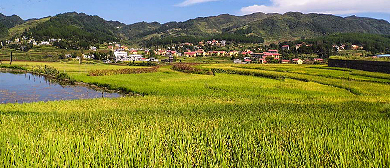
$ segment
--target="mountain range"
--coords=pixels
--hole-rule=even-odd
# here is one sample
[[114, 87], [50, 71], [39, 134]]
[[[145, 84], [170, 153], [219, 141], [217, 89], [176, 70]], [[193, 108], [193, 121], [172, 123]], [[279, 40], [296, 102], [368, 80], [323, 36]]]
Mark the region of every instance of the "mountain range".
[[352, 16], [347, 17], [343, 17], [325, 14], [306, 14], [295, 12], [290, 12], [283, 14], [274, 14], [256, 13], [243, 16], [237, 16], [225, 14], [217, 16], [195, 18], [182, 22], [169, 22], [164, 24], [156, 22], [141, 22], [128, 25], [117, 21], [108, 21], [98, 16], [89, 15], [82, 13], [71, 12], [56, 15], [56, 16], [37, 19], [24, 20], [15, 15], [7, 16], [0, 14], [0, 39], [9, 39], [24, 36], [40, 40], [52, 38], [58, 38], [77, 41], [81, 40], [95, 42], [124, 41], [137, 43], [154, 38], [160, 39], [184, 36], [196, 37], [201, 39], [223, 34], [229, 34], [240, 35], [248, 37], [259, 37], [265, 39], [266, 42], [272, 42], [302, 39], [307, 39], [330, 35], [337, 33], [364, 33], [386, 35], [390, 35], [390, 23], [384, 20]]

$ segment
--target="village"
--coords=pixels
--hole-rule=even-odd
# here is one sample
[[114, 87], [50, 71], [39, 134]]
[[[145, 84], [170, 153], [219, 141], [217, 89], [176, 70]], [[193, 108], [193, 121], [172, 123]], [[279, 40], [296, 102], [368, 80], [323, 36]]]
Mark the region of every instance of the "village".
[[[180, 58], [193, 58], [220, 57], [231, 58], [231, 62], [237, 64], [244, 64], [257, 63], [262, 64], [271, 63], [294, 64], [302, 64], [307, 63], [311, 64], [316, 63], [325, 63], [325, 60], [321, 58], [300, 58], [284, 59], [283, 54], [276, 49], [270, 49], [263, 51], [264, 49], [259, 48], [253, 50], [247, 49], [240, 51], [234, 50], [230, 51], [220, 50], [208, 50], [202, 49], [207, 45], [222, 47], [226, 46], [226, 41], [224, 40], [220, 41], [214, 40], [213, 41], [201, 42], [197, 45], [190, 43], [182, 43], [176, 48], [180, 48], [179, 50], [183, 51], [183, 47], [185, 52], [175, 51], [176, 47], [169, 47], [166, 49], [161, 49], [161, 48], [154, 50], [140, 48], [140, 49], [129, 48], [124, 45], [117, 44], [108, 46], [108, 49], [112, 51], [114, 56], [114, 62], [148, 61], [157, 62], [161, 61], [164, 62], [172, 62], [176, 60], [182, 61]], [[290, 50], [290, 47], [288, 45], [284, 45], [281, 50]], [[91, 50], [97, 50], [94, 46]], [[89, 55], [85, 58], [91, 58]], [[104, 62], [110, 62], [110, 59]], [[296, 46], [297, 50], [300, 46]], [[192, 48], [193, 50], [187, 49]], [[156, 58], [161, 58], [160, 60]]]
[[[76, 49], [77, 52], [81, 50], [81, 54], [75, 54], [76, 52], [65, 53], [64, 58], [69, 58], [88, 60], [100, 60], [105, 63], [148, 62], [180, 62], [185, 60], [185, 58], [225, 58], [232, 63], [239, 64], [249, 64], [253, 63], [262, 64], [270, 63], [291, 64], [319, 64], [326, 63], [326, 59], [322, 58], [317, 55], [291, 55], [291, 52], [295, 52], [303, 48], [310, 48], [313, 44], [300, 43], [292, 46], [283, 44], [266, 46], [249, 44], [233, 44], [225, 40], [211, 40], [209, 41], [201, 41], [197, 44], [186, 42], [178, 44], [172, 44], [167, 46], [137, 47], [130, 47], [130, 45], [113, 42], [101, 44], [94, 46], [90, 45], [88, 50]], [[2, 41], [0, 46], [18, 46], [17, 50], [25, 51], [26, 44], [30, 45], [30, 48], [46, 46], [58, 48], [58, 45], [63, 39], [50, 39], [46, 41], [38, 41], [33, 39], [23, 38], [17, 38], [12, 40]], [[344, 44], [331, 46], [335, 52], [338, 52], [348, 50], [363, 50], [363, 47], [359, 45], [349, 45], [348, 47]]]

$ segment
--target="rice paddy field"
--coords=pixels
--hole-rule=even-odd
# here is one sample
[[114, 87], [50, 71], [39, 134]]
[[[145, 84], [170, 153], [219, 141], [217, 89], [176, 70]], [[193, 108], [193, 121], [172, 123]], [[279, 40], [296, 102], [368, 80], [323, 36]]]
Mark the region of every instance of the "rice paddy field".
[[144, 96], [65, 101], [41, 102], [22, 104], [0, 104], [0, 166], [5, 167], [390, 167], [390, 74], [377, 73], [338, 68], [331, 68], [324, 65], [254, 65], [210, 64], [196, 65], [201, 68], [214, 71], [214, 75], [206, 75], [185, 73], [172, 70], [170, 66], [161, 66], [157, 72], [138, 74], [124, 74], [104, 76], [88, 76], [88, 71], [95, 70], [132, 68], [136, 67], [95, 64], [85, 64], [22, 62], [14, 62], [14, 64], [30, 68], [39, 65], [49, 65], [67, 73], [71, 79], [140, 93]]

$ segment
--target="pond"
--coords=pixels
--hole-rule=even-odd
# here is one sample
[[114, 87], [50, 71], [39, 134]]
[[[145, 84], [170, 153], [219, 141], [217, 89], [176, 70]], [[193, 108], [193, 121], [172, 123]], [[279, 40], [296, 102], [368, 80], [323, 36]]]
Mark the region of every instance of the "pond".
[[0, 71], [0, 104], [11, 103], [25, 103], [43, 101], [66, 100], [84, 99], [99, 98], [103, 97], [110, 98], [120, 97], [123, 95], [116, 93], [111, 93], [93, 90], [93, 89], [84, 86], [70, 85], [61, 85], [51, 80], [39, 75], [34, 75], [30, 73], [26, 73], [20, 74], [8, 72]]

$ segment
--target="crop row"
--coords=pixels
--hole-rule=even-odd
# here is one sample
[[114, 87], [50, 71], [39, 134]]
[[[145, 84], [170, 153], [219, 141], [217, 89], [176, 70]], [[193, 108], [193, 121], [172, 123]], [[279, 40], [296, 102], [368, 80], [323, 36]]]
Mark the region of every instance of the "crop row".
[[177, 63], [179, 64], [174, 64], [172, 67], [173, 70], [182, 72], [186, 73], [201, 74], [209, 75], [213, 75], [213, 72], [209, 70], [196, 67], [194, 66], [198, 64], [181, 63]]
[[106, 70], [95, 70], [89, 71], [88, 75], [91, 76], [107, 76], [111, 75], [128, 74], [133, 74], [150, 73], [157, 72], [159, 66], [153, 66], [155, 67], [147, 68], [128, 68], [124, 69]]

